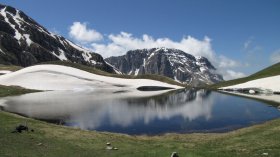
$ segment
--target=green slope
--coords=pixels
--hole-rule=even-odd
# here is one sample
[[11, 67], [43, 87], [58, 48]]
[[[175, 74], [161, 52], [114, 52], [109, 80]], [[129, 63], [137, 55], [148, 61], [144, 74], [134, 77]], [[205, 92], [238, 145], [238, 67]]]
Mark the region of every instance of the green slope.
[[12, 71], [16, 71], [22, 68], [23, 67], [11, 65], [4, 65], [0, 64], [0, 70], [7, 70]]
[[233, 80], [225, 81], [212, 85], [205, 87], [207, 88], [216, 89], [222, 87], [229, 86], [233, 85], [247, 82], [253, 80], [268, 77], [279, 75], [280, 75], [280, 63], [277, 63], [258, 72], [247, 77], [237, 79]]
[[36, 90], [26, 89], [21, 87], [13, 86], [8, 86], [0, 85], [0, 97], [15, 95], [25, 94], [26, 93], [37, 92], [40, 90]]

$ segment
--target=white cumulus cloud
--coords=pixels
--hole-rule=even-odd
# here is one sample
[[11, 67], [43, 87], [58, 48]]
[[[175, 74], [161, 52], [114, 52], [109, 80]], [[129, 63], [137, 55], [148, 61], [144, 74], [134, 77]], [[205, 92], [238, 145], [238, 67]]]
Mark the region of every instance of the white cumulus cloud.
[[[92, 50], [100, 54], [105, 58], [107, 57], [114, 56], [124, 55], [127, 51], [136, 49], [153, 48], [163, 47], [179, 49], [187, 53], [191, 54], [195, 56], [203, 56], [209, 59], [210, 61], [226, 79], [233, 79], [245, 76], [244, 74], [239, 72], [235, 72], [233, 69], [242, 65], [240, 63], [225, 56], [216, 54], [212, 47], [211, 40], [210, 38], [206, 36], [202, 39], [197, 39], [191, 36], [184, 36], [181, 40], [177, 41], [172, 40], [168, 38], [155, 38], [147, 34], [144, 34], [140, 37], [136, 37], [132, 34], [127, 32], [121, 32], [118, 34], [114, 34], [104, 35], [104, 42], [93, 42], [97, 39], [102, 39], [103, 37], [101, 33], [97, 32], [93, 29], [88, 29], [85, 23], [74, 22], [70, 30], [69, 34], [74, 38], [79, 41], [86, 41], [88, 46], [90, 44]], [[95, 36], [94, 40], [88, 36]], [[94, 35], [88, 35], [90, 34], [96, 34]]]
[[98, 41], [103, 39], [103, 35], [95, 30], [87, 28], [87, 24], [85, 23], [78, 22], [74, 22], [70, 27], [70, 29], [69, 36], [75, 40], [82, 43], [86, 43], [91, 42]]
[[168, 38], [160, 38], [154, 39], [152, 36], [145, 34], [140, 38], [136, 38], [131, 34], [126, 32], [122, 32], [118, 34], [112, 34], [108, 35], [109, 43], [105, 44], [101, 44], [93, 43], [92, 46], [93, 50], [97, 52], [102, 54], [105, 57], [122, 55], [126, 53], [128, 50], [137, 49], [150, 48], [161, 47], [174, 48], [179, 49], [196, 56], [204, 56], [208, 58], [213, 58], [214, 53], [211, 46], [211, 39], [206, 36], [203, 40], [199, 40], [190, 36], [184, 37], [179, 41], [174, 41]]
[[217, 64], [219, 68], [232, 68], [237, 67], [241, 65], [240, 63], [234, 60], [228, 58], [222, 55], [221, 55], [216, 58], [217, 60], [213, 62], [216, 62], [216, 66]]
[[245, 74], [241, 72], [237, 72], [232, 70], [226, 70], [222, 72], [224, 80], [229, 80], [239, 78], [245, 77], [246, 75]]
[[156, 39], [149, 35], [145, 34], [140, 38], [135, 37], [130, 33], [122, 32], [118, 34], [110, 34], [108, 37], [110, 43], [93, 43], [91, 44], [93, 51], [94, 51], [103, 55], [103, 57], [115, 56], [124, 55], [128, 50], [148, 48], [152, 48], [163, 47], [179, 49], [187, 53], [191, 54], [195, 56], [203, 56], [209, 59], [211, 63], [215, 66], [224, 77], [226, 79], [233, 79], [245, 76], [243, 73], [232, 71], [234, 70], [227, 70], [230, 68], [235, 68], [241, 65], [240, 63], [226, 57], [222, 55], [217, 55], [212, 48], [211, 42], [210, 38], [206, 36], [201, 40], [195, 38], [191, 36], [184, 37], [179, 41], [174, 41], [168, 38], [158, 38]]

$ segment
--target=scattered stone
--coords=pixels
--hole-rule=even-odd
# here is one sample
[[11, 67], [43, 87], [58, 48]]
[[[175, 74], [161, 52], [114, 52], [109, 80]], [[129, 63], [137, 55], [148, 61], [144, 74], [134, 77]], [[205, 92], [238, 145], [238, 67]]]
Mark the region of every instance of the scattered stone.
[[111, 146], [107, 146], [106, 149], [108, 150], [112, 150], [114, 148]]
[[108, 150], [118, 150], [118, 148], [116, 147], [111, 146], [111, 144], [112, 143], [108, 142], [105, 144], [107, 145], [106, 148]]
[[179, 157], [178, 153], [177, 152], [173, 152], [171, 155], [171, 157]]
[[110, 142], [107, 142], [106, 145], [107, 145], [106, 148], [108, 150], [112, 150], [114, 148], [112, 147]]
[[267, 153], [262, 153], [263, 156], [267, 156], [269, 154]]
[[37, 146], [41, 146], [42, 144], [43, 143], [38, 143]]

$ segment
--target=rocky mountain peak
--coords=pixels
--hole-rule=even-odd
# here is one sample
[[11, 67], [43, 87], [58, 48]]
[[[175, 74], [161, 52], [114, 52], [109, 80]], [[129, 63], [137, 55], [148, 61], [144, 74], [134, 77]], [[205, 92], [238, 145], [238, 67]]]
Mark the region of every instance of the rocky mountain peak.
[[38, 63], [42, 62], [59, 60], [73, 62], [95, 67], [108, 72], [115, 72], [113, 68], [104, 61], [102, 56], [89, 50], [83, 48], [77, 45], [61, 36], [52, 33], [21, 11], [12, 7], [0, 4], [0, 64], [8, 64], [24, 66], [29, 66]]
[[140, 49], [128, 51], [124, 56], [111, 57], [104, 59], [111, 64], [125, 74], [131, 75], [150, 74], [154, 74], [163, 75], [173, 79], [179, 82], [195, 86], [203, 84], [210, 84], [218, 82], [223, 80], [222, 76], [216, 73], [216, 69], [210, 62], [207, 58], [200, 56], [196, 57], [183, 51], [177, 49], [173, 49], [161, 47], [162, 48]]

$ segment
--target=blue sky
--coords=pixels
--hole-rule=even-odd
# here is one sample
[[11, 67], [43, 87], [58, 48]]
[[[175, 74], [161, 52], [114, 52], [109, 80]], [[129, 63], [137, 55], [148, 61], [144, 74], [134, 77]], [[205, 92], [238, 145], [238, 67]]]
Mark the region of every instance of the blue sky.
[[[0, 3], [10, 5], [23, 11], [49, 30], [60, 34], [79, 44], [96, 50], [104, 56], [117, 55], [123, 54], [128, 49], [137, 47], [142, 48], [148, 45], [160, 45], [164, 43], [179, 48], [196, 51], [195, 46], [198, 45], [197, 49], [206, 52], [194, 52], [194, 55], [204, 55], [211, 58], [216, 67], [229, 72], [232, 77], [244, 74], [247, 75], [255, 72], [280, 60], [280, 0], [237, 0], [233, 1], [229, 0], [213, 0], [209, 1], [201, 0], [109, 0], [90, 1], [83, 0], [59, 0], [37, 1], [39, 0], [6, 1], [0, 0]], [[88, 38], [84, 38], [83, 34], [76, 34], [82, 30]], [[146, 35], [147, 41], [144, 41], [144, 34]], [[187, 47], [183, 44], [191, 44]], [[181, 42], [184, 38], [185, 42]], [[219, 62], [223, 62], [222, 66]]]

